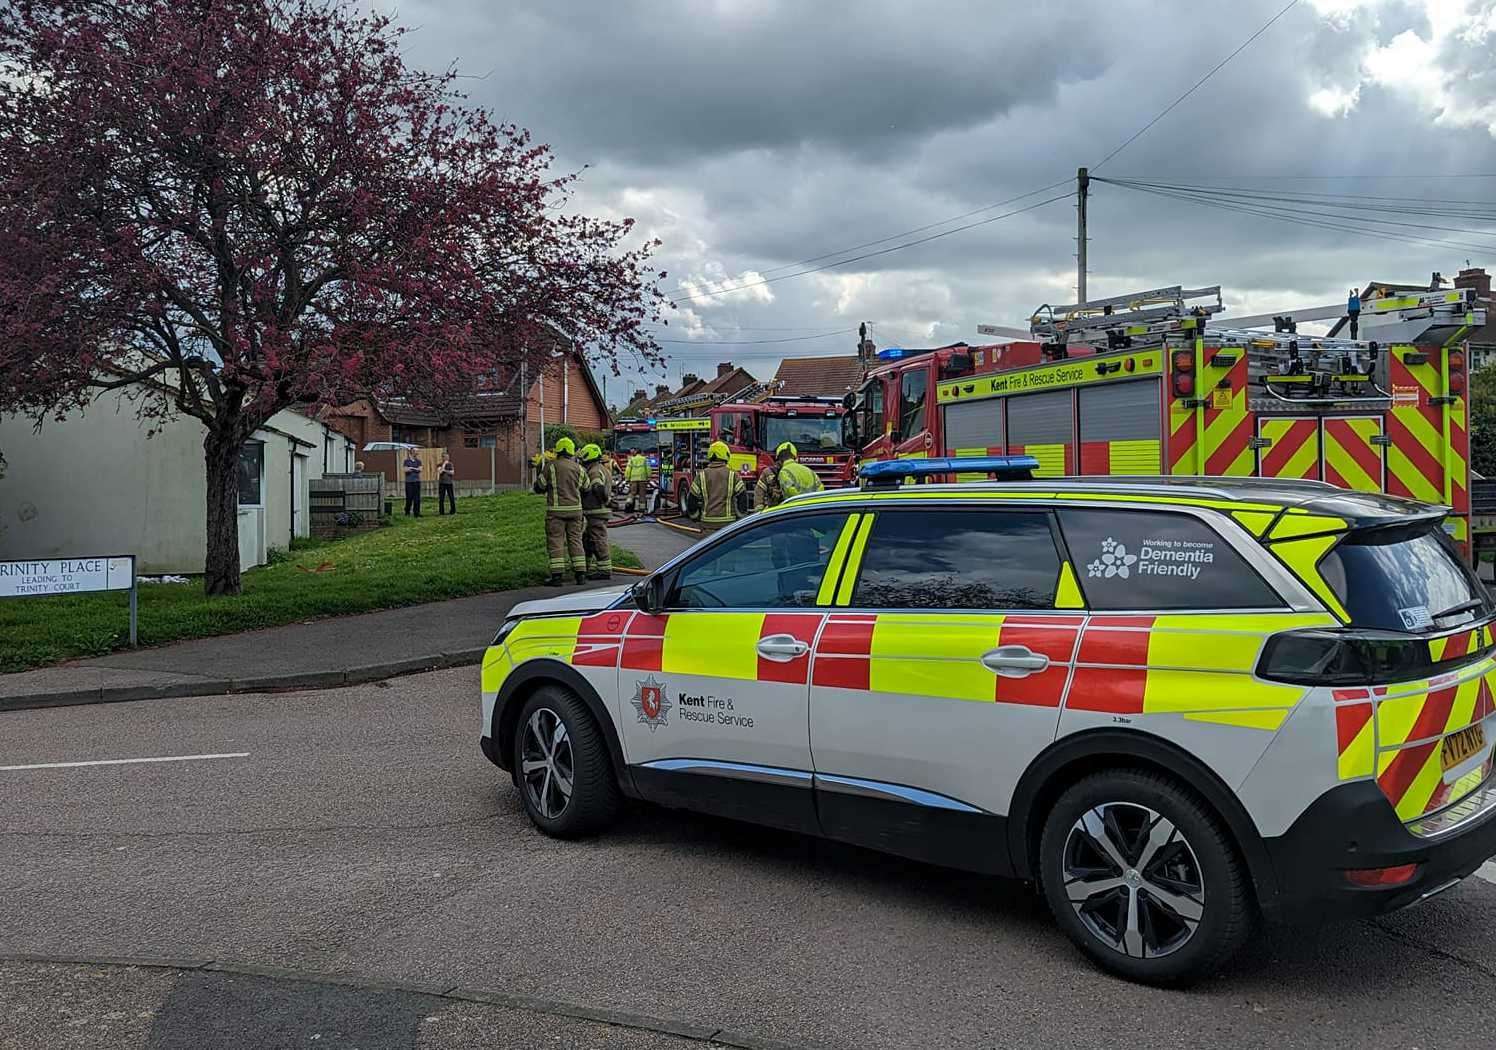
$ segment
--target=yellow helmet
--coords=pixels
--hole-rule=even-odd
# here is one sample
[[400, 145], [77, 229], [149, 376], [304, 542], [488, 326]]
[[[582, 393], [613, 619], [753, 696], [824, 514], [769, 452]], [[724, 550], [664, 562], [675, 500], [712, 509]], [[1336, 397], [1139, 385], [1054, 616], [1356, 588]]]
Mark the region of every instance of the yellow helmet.
[[787, 456], [791, 458], [797, 458], [798, 451], [795, 445], [789, 441], [785, 441], [778, 445], [775, 451], [775, 455], [776, 459], [782, 459]]
[[541, 466], [544, 461], [544, 457], [542, 453], [537, 452], [531, 456], [529, 461], [531, 465], [537, 467]]
[[708, 460], [719, 460], [726, 463], [730, 458], [730, 450], [727, 444], [719, 440], [711, 443], [708, 450]]
[[592, 462], [602, 458], [602, 449], [597, 443], [588, 443], [582, 447], [579, 458], [583, 462]]
[[575, 443], [571, 438], [563, 436], [557, 440], [554, 447], [554, 451], [559, 455], [574, 456], [576, 452]]

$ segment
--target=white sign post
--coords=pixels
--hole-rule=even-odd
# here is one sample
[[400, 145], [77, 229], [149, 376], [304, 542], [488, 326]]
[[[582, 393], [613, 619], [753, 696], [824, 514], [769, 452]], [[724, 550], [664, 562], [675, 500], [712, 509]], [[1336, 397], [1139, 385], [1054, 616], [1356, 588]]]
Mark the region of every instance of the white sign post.
[[130, 646], [135, 647], [137, 643], [137, 593], [134, 555], [121, 555], [6, 561], [0, 561], [0, 598], [30, 597], [104, 591], [129, 591]]

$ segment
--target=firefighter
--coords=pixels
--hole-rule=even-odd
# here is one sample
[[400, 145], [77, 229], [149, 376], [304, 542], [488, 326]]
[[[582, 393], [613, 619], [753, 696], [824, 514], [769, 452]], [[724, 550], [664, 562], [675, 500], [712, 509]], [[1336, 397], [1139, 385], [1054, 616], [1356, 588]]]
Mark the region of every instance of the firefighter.
[[746, 508], [746, 492], [741, 478], [727, 467], [731, 451], [721, 440], [712, 442], [708, 449], [707, 466], [696, 474], [687, 495], [688, 514], [701, 523], [703, 532], [713, 532], [737, 519]]
[[584, 522], [581, 498], [583, 473], [575, 458], [575, 444], [570, 437], [560, 437], [554, 447], [555, 459], [542, 459], [533, 490], [546, 496], [546, 533], [550, 574], [548, 584], [556, 587], [564, 583], [564, 575], [569, 567], [577, 583], [585, 582], [586, 561], [582, 543]]
[[783, 501], [784, 495], [779, 483], [778, 472], [778, 464], [774, 463], [764, 468], [760, 473], [755, 485], [755, 506], [761, 510], [776, 506]]
[[608, 531], [608, 521], [612, 514], [611, 501], [612, 480], [610, 466], [598, 444], [588, 443], [581, 451], [579, 458], [585, 472], [582, 491], [582, 504], [585, 521], [584, 544], [588, 579], [607, 580], [613, 576]]
[[629, 511], [645, 510], [648, 506], [647, 492], [650, 472], [647, 459], [641, 452], [635, 451], [629, 456], [625, 468], [625, 479], [629, 486]]
[[776, 449], [776, 458], [778, 465], [777, 480], [782, 494], [781, 500], [805, 493], [822, 491], [824, 487], [818, 476], [808, 468], [798, 462], [798, 451], [795, 445], [787, 441], [780, 444]]

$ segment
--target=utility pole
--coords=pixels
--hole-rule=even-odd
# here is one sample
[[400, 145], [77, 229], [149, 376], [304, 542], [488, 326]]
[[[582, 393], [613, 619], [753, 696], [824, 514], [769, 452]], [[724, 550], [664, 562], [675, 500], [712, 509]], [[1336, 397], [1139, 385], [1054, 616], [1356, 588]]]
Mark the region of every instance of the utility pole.
[[1089, 176], [1087, 167], [1079, 167], [1077, 171], [1077, 302], [1082, 306], [1088, 301], [1087, 288], [1087, 203], [1089, 183]]

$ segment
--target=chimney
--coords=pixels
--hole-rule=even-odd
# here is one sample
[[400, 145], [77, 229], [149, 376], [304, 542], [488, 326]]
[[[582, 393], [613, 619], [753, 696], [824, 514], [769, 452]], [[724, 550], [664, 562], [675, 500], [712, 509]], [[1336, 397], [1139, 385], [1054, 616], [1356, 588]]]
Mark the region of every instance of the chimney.
[[670, 393], [670, 388], [664, 384], [657, 384], [655, 388], [657, 398], [658, 397], [662, 397]]
[[682, 387], [690, 386], [695, 383], [699, 382], [699, 377], [694, 374], [687, 373], [682, 376]]
[[720, 378], [731, 373], [734, 369], [733, 364], [729, 361], [720, 363], [717, 365], [717, 378]]
[[630, 399], [630, 403], [641, 401], [647, 398], [648, 396], [647, 390], [641, 388], [634, 391], [633, 392]]
[[1468, 267], [1461, 270], [1454, 280], [1454, 287], [1458, 289], [1470, 288], [1475, 290], [1476, 298], [1481, 299], [1490, 299], [1492, 293], [1490, 276], [1484, 268], [1476, 267], [1472, 268]]

